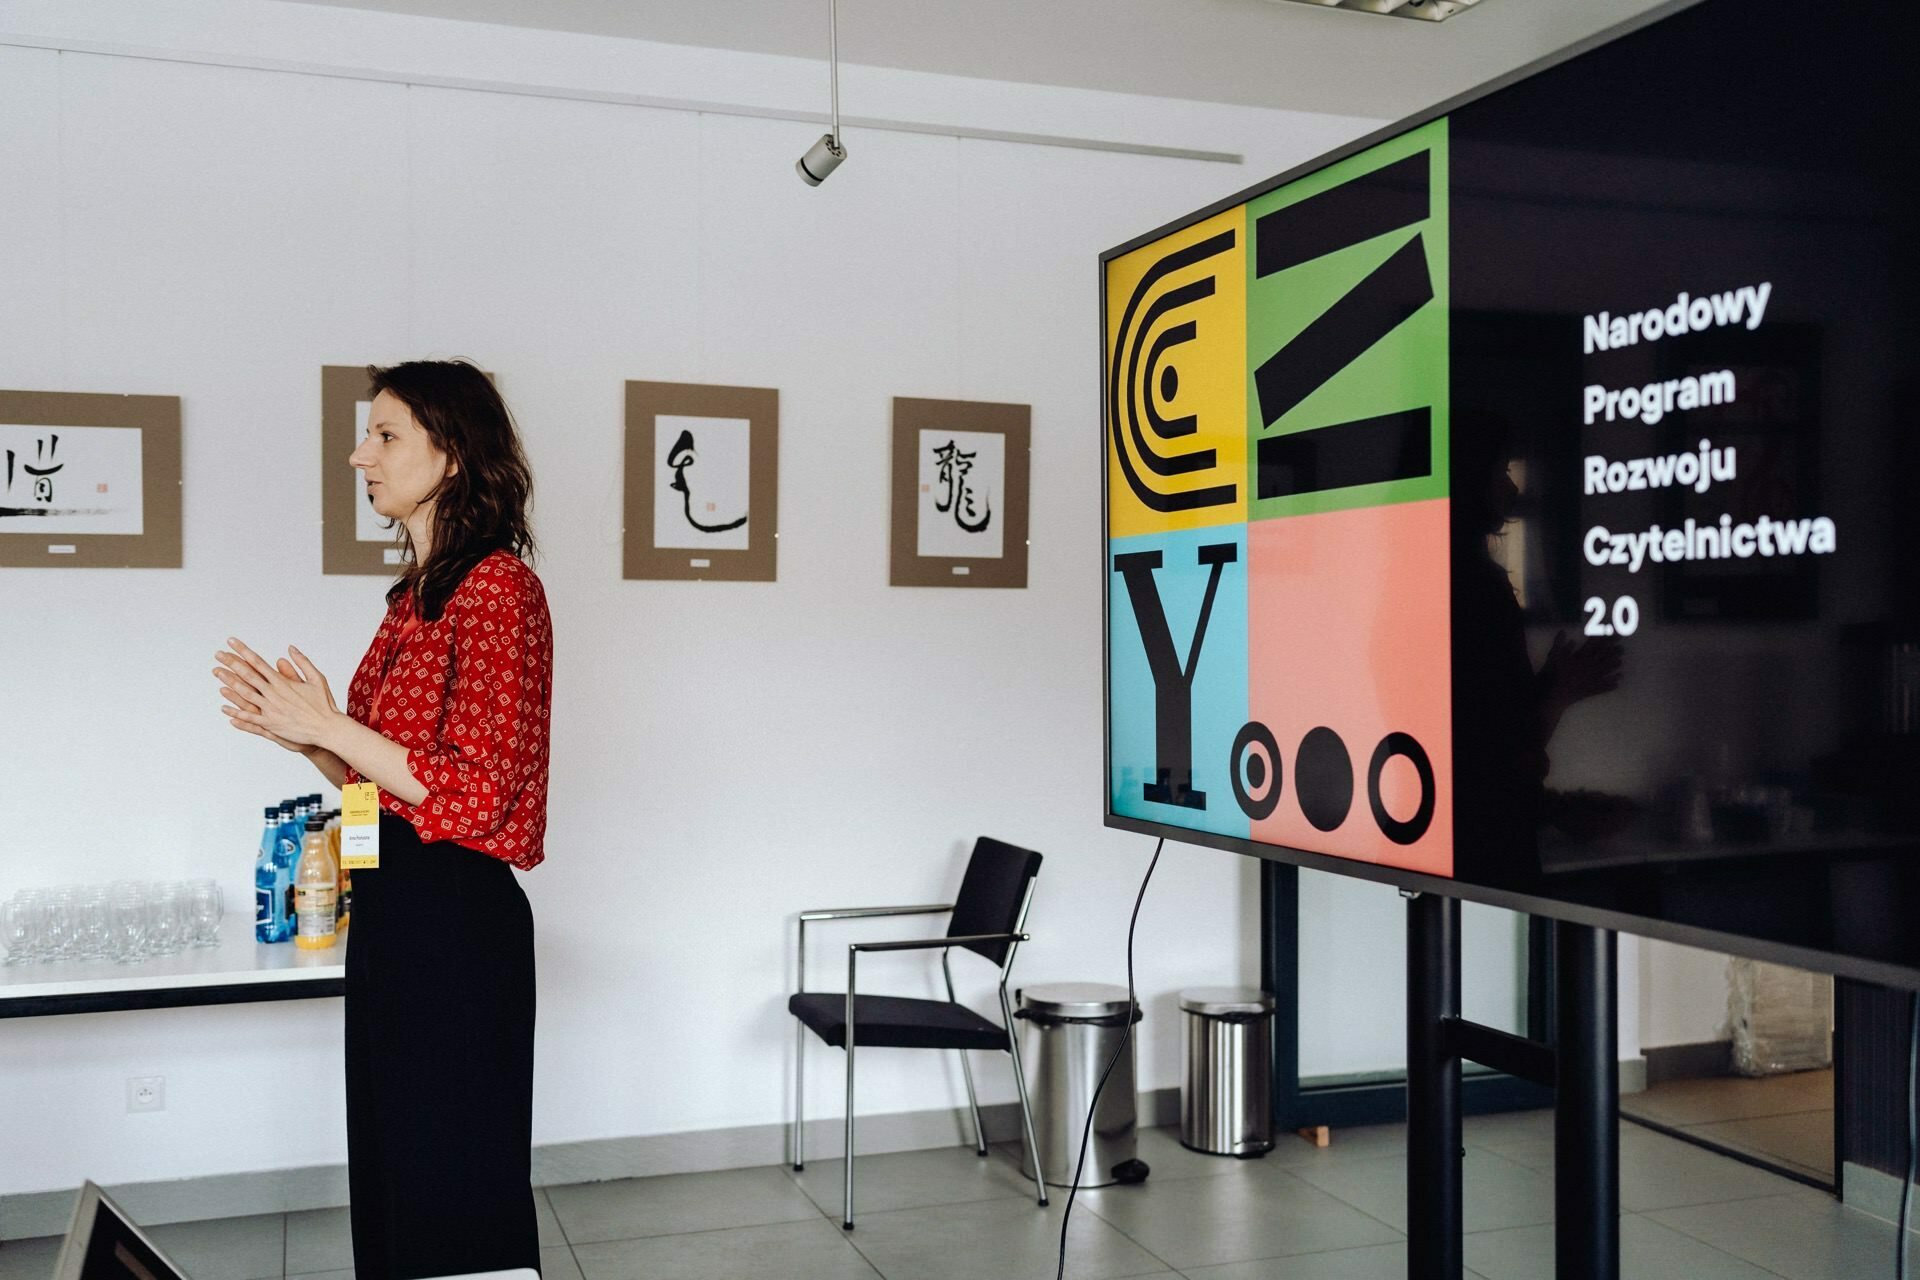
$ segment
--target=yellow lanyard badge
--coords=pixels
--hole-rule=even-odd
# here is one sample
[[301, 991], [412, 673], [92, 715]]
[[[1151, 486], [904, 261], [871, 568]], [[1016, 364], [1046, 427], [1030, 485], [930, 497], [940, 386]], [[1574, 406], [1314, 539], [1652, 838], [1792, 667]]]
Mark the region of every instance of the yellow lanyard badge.
[[379, 868], [379, 818], [378, 787], [373, 783], [364, 781], [345, 785], [342, 790], [340, 865], [345, 869], [355, 871]]

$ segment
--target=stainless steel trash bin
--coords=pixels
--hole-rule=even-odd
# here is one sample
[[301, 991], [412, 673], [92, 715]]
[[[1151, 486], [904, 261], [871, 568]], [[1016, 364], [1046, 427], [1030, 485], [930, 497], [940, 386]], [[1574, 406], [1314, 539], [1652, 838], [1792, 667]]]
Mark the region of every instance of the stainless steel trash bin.
[[[1046, 1184], [1063, 1188], [1071, 1187], [1091, 1101], [1101, 1076], [1125, 1036], [1129, 1021], [1137, 1023], [1142, 1015], [1136, 1003], [1130, 1012], [1126, 987], [1091, 983], [1058, 983], [1019, 989], [1016, 1017], [1024, 1023], [1021, 1042], [1037, 1138], [1041, 1148]], [[1099, 1187], [1122, 1181], [1139, 1181], [1145, 1170], [1136, 1160], [1137, 1126], [1135, 1054], [1132, 1045], [1120, 1057], [1100, 1096], [1080, 1187]], [[1023, 1169], [1033, 1177], [1031, 1152], [1023, 1154]]]
[[1212, 987], [1183, 990], [1178, 997], [1183, 1014], [1186, 1065], [1181, 1087], [1181, 1143], [1189, 1148], [1206, 1153], [1244, 1157], [1261, 1156], [1273, 1148], [1271, 1093], [1271, 1026], [1274, 1004], [1271, 996], [1255, 988]]

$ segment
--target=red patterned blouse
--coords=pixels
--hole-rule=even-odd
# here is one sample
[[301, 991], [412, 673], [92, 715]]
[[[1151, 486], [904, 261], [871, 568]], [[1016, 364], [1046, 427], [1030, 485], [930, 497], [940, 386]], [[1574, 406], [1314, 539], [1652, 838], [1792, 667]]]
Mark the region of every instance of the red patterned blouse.
[[[438, 622], [417, 621], [408, 597], [390, 606], [349, 687], [347, 714], [408, 749], [408, 770], [429, 792], [418, 806], [408, 805], [381, 790], [381, 807], [413, 824], [423, 842], [446, 840], [529, 869], [542, 862], [547, 800], [552, 654], [551, 625], [542, 585], [532, 570], [513, 554], [497, 550], [474, 567], [452, 594]], [[349, 768], [348, 782], [361, 779]]]

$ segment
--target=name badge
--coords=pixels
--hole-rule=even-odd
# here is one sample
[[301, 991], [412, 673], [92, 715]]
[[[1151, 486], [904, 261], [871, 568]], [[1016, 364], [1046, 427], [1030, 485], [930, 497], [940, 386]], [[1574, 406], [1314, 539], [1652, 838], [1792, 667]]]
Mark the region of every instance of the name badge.
[[342, 792], [340, 863], [343, 868], [356, 871], [379, 868], [379, 810], [377, 786], [369, 781], [344, 785]]

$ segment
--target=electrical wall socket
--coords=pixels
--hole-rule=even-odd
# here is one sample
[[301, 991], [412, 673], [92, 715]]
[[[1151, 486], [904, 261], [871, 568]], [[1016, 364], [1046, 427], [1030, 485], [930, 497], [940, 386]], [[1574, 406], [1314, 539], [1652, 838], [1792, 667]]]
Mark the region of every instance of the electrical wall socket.
[[127, 1109], [128, 1113], [145, 1112], [165, 1111], [165, 1080], [163, 1076], [129, 1077], [127, 1083]]

